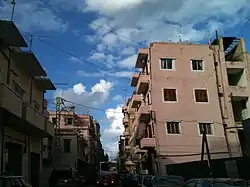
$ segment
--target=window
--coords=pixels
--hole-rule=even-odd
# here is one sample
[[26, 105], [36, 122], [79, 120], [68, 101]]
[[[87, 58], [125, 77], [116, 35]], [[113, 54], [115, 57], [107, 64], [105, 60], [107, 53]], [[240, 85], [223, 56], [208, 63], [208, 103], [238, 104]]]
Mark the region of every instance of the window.
[[176, 89], [163, 89], [164, 99], [165, 102], [170, 101], [177, 101], [177, 98]]
[[195, 89], [195, 101], [198, 102], [208, 102], [208, 97], [207, 90], [203, 89]]
[[57, 122], [56, 118], [54, 116], [52, 119], [52, 124], [56, 124]]
[[65, 125], [73, 125], [73, 118], [65, 118]]
[[13, 82], [13, 89], [16, 94], [22, 98], [23, 98], [25, 91], [20, 87], [22, 86], [19, 86], [14, 80]]
[[207, 135], [212, 135], [213, 134], [212, 129], [212, 124], [210, 123], [201, 123], [197, 124], [199, 125], [199, 132], [201, 136], [203, 133], [204, 130]]
[[71, 143], [71, 139], [64, 139], [64, 152], [66, 153], [70, 153], [71, 152], [71, 148], [70, 150], [71, 147], [70, 144]]
[[161, 64], [160, 65], [161, 69], [165, 69], [172, 70], [174, 69], [174, 59], [168, 58], [161, 58], [160, 61]]
[[170, 134], [180, 134], [180, 129], [179, 122], [167, 122], [167, 133]]
[[203, 60], [191, 60], [192, 70], [195, 71], [203, 71], [204, 69], [203, 64]]

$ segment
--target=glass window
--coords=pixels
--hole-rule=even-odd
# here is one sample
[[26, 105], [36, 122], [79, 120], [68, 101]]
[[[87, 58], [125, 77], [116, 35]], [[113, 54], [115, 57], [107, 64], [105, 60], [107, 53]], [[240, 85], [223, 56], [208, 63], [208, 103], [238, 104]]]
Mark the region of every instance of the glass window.
[[167, 133], [170, 134], [180, 134], [180, 129], [179, 122], [167, 122]]
[[160, 59], [161, 63], [161, 69], [168, 69], [170, 70], [174, 69], [174, 59], [168, 58], [162, 58]]
[[176, 89], [163, 89], [164, 99], [164, 101], [177, 101], [177, 98]]
[[195, 101], [198, 102], [208, 102], [208, 97], [207, 90], [203, 89], [195, 89]]

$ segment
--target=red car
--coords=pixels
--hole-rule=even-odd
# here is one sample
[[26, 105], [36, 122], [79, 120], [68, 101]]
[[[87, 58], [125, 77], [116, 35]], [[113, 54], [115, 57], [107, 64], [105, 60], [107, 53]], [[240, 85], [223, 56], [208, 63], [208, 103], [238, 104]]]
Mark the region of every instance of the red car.
[[96, 185], [99, 186], [108, 186], [115, 185], [115, 181], [112, 177], [108, 176], [98, 176], [98, 178], [96, 182]]

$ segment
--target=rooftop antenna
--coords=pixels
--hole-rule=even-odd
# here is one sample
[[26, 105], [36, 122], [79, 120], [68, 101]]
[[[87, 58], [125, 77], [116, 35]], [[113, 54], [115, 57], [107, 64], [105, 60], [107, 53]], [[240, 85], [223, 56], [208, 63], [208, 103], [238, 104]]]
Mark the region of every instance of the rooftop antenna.
[[11, 0], [12, 8], [11, 17], [11, 21], [13, 21], [15, 11], [15, 7], [16, 3], [15, 0]]

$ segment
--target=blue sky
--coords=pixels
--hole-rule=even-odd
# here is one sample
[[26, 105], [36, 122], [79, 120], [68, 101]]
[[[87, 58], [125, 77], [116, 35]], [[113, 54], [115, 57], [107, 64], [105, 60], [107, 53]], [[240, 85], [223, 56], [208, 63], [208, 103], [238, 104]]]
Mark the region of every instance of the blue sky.
[[[102, 137], [105, 150], [114, 156], [117, 149], [117, 143], [119, 136], [123, 129], [122, 122], [121, 104], [123, 104], [125, 95], [130, 96], [133, 90], [129, 86], [131, 74], [135, 71], [134, 66], [138, 47], [146, 47], [151, 41], [177, 41], [179, 38], [193, 42], [208, 43], [209, 35], [213, 39], [217, 29], [220, 35], [229, 36], [241, 36], [245, 37], [247, 48], [250, 48], [250, 39], [248, 34], [250, 29], [250, 6], [247, 0], [191, 0], [187, 1], [181, 0], [73, 0], [18, 0], [16, 4], [14, 20], [28, 43], [30, 39], [29, 33], [33, 35], [32, 49], [54, 83], [67, 83], [67, 86], [57, 86], [57, 93], [67, 100], [91, 107], [89, 108], [78, 106], [77, 110], [81, 112], [88, 112], [100, 122], [103, 133]], [[12, 7], [9, 0], [0, 0], [0, 19], [10, 19]], [[50, 102], [49, 106], [54, 108], [53, 99], [56, 93], [48, 92], [46, 96]]]

